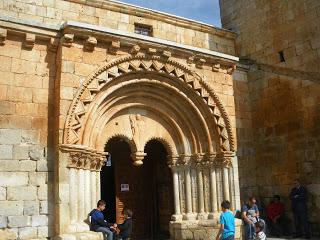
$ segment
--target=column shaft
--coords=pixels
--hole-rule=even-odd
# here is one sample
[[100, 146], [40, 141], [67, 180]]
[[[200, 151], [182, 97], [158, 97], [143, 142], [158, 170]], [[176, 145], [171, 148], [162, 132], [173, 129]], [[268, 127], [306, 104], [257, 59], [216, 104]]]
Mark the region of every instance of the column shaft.
[[85, 179], [84, 175], [84, 171], [83, 169], [79, 169], [78, 180], [78, 213], [79, 219], [77, 219], [81, 222], [84, 221], [85, 217], [85, 193], [84, 189], [85, 185], [84, 183]]
[[96, 171], [92, 171], [90, 172], [91, 180], [91, 208], [95, 208], [96, 206], [97, 200], [96, 196], [97, 198], [96, 187]]
[[91, 208], [91, 192], [90, 188], [91, 190], [90, 177], [90, 170], [84, 170], [85, 180], [85, 187], [84, 192], [85, 190], [85, 215], [86, 217], [89, 212], [90, 212]]
[[186, 169], [188, 170], [185, 170], [185, 183], [186, 199], [186, 210], [187, 214], [193, 213], [192, 212], [192, 199], [191, 190], [192, 192], [191, 187], [191, 182], [190, 169]]
[[173, 169], [172, 168], [173, 178], [173, 185], [174, 197], [175, 211], [175, 215], [181, 215], [180, 203], [179, 194], [179, 183], [178, 174], [177, 170]]
[[78, 221], [78, 194], [77, 183], [76, 183], [78, 178], [77, 174], [78, 170], [74, 168], [70, 168], [69, 171], [69, 193], [70, 211], [70, 217], [71, 223], [74, 223]]
[[197, 169], [198, 188], [198, 213], [204, 213], [204, 200], [203, 183], [203, 177], [201, 169]]
[[218, 211], [218, 206], [217, 208], [218, 203], [217, 198], [217, 187], [216, 176], [216, 172], [214, 168], [210, 168], [210, 178], [211, 196], [211, 210], [214, 214], [215, 213]]
[[224, 167], [223, 170], [223, 188], [224, 196], [224, 200], [226, 200], [230, 201], [229, 183], [228, 170], [228, 168]]

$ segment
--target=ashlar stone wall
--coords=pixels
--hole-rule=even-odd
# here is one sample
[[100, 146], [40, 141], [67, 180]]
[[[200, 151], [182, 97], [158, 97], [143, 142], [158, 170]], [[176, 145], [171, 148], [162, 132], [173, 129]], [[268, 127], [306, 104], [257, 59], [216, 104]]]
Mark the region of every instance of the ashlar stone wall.
[[6, 39], [5, 44], [0, 45], [0, 166], [0, 228], [5, 230], [0, 231], [0, 237], [10, 234], [16, 239], [19, 235], [20, 239], [41, 238], [52, 236], [53, 212], [53, 155], [52, 141], [53, 133], [53, 86], [55, 75], [55, 53], [48, 50], [47, 42], [35, 41], [31, 47], [26, 42], [26, 37], [9, 34]]
[[263, 208], [269, 201], [273, 194], [280, 194], [286, 206], [287, 214], [291, 216], [291, 207], [288, 197], [295, 178], [300, 178], [303, 184], [308, 187], [309, 195], [308, 205], [313, 234], [319, 234], [319, 227], [320, 219], [317, 213], [320, 207], [320, 181], [319, 177], [320, 151], [319, 124], [320, 96], [320, 63], [320, 33], [319, 29], [320, 19], [320, 2], [315, 0], [307, 1], [228, 1], [220, 0], [223, 27], [230, 29], [238, 33], [236, 41], [237, 52], [240, 56], [240, 62], [246, 65], [238, 68], [234, 75], [234, 85], [236, 109], [236, 122], [237, 128], [240, 181], [242, 201], [251, 195], [257, 196]]

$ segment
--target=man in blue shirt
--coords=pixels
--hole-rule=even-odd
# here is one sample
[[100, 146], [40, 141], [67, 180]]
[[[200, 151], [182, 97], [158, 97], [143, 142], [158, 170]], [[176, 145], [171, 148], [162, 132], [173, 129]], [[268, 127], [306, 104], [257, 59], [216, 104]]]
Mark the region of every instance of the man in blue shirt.
[[[222, 209], [223, 213], [220, 216], [220, 224], [221, 224], [216, 240], [234, 240], [235, 228], [235, 221], [233, 213], [230, 210], [230, 202], [228, 201], [223, 201], [221, 204]], [[221, 234], [221, 238], [220, 236]]]
[[113, 240], [113, 233], [111, 229], [116, 227], [116, 224], [111, 224], [104, 220], [104, 216], [102, 212], [105, 208], [106, 206], [106, 202], [103, 200], [99, 200], [97, 204], [97, 208], [92, 210], [90, 213], [91, 218], [91, 222], [90, 229], [92, 231], [98, 232], [102, 232], [103, 234], [104, 240]]

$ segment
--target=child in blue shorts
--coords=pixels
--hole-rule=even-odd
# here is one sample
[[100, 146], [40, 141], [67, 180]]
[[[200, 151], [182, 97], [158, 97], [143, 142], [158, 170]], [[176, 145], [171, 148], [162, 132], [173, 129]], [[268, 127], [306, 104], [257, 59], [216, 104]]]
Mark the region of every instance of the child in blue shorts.
[[222, 209], [223, 213], [220, 216], [220, 224], [221, 224], [216, 240], [234, 240], [235, 230], [235, 221], [233, 213], [230, 210], [230, 202], [228, 201], [223, 201], [221, 204]]

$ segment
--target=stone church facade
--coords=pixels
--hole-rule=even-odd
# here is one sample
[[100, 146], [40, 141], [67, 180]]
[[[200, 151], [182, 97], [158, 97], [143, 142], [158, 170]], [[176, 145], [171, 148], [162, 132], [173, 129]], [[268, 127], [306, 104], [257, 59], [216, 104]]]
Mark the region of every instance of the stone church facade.
[[[115, 220], [121, 221], [121, 210], [126, 206], [134, 209], [133, 239], [150, 239], [161, 234], [172, 239], [214, 239], [219, 227], [218, 220], [221, 200], [229, 199], [233, 209], [240, 209], [240, 201], [236, 149], [235, 115], [232, 74], [238, 61], [234, 47], [235, 33], [166, 14], [109, 1], [41, 1], [11, 1], [1, 2], [1, 125], [0, 135], [1, 235], [6, 239], [101, 239], [102, 235], [89, 232], [88, 214], [102, 196], [110, 199], [107, 205]], [[111, 155], [111, 167], [104, 166]], [[237, 238], [241, 238], [239, 222], [237, 228]]]
[[[283, 64], [271, 69], [277, 62], [264, 62], [256, 67], [265, 45], [254, 45], [260, 54], [246, 52], [251, 46], [247, 37], [253, 30], [236, 25], [248, 13], [239, 11], [236, 4], [229, 6], [226, 1], [221, 1], [222, 22], [226, 30], [159, 12], [112, 1], [92, 0], [19, 0], [13, 1], [0, 1], [0, 171], [0, 239], [102, 239], [102, 235], [89, 232], [88, 214], [100, 198], [106, 199], [110, 221], [122, 221], [121, 212], [125, 206], [134, 209], [134, 222], [133, 239], [152, 239], [158, 237], [174, 239], [215, 239], [219, 227], [218, 223], [221, 200], [229, 199], [233, 210], [240, 210], [240, 188], [243, 202], [248, 195], [255, 195], [262, 201], [267, 201], [274, 192], [284, 195], [289, 191], [292, 178], [299, 177], [305, 180], [312, 194], [311, 208], [319, 207], [319, 195], [317, 175], [319, 160], [319, 138], [315, 132], [320, 128], [315, 124], [319, 107], [317, 75], [303, 73], [316, 72], [317, 68], [295, 72], [282, 70]], [[297, 129], [295, 133], [311, 146], [297, 152], [277, 148], [280, 140], [291, 139], [290, 129]], [[295, 111], [284, 102], [291, 93], [286, 86], [292, 85], [291, 89], [303, 88], [300, 111]], [[270, 111], [276, 100], [282, 106], [277, 113], [285, 112], [285, 116], [276, 118], [278, 124], [271, 122], [274, 118], [260, 111]], [[300, 113], [303, 108], [307, 126], [283, 121]], [[280, 97], [260, 101], [261, 96], [278, 92]], [[320, 50], [311, 37], [306, 38], [311, 49]], [[236, 223], [236, 239], [241, 237], [240, 222]], [[301, 142], [292, 140], [291, 149], [299, 149]], [[270, 176], [258, 175], [266, 169], [271, 172]], [[277, 163], [283, 156], [288, 160]], [[257, 62], [243, 61], [244, 57]], [[316, 215], [311, 221], [319, 222]], [[298, 157], [306, 156], [307, 162]], [[234, 16], [234, 11], [243, 14]], [[247, 36], [240, 41], [238, 36]], [[259, 136], [271, 132], [268, 136]]]

